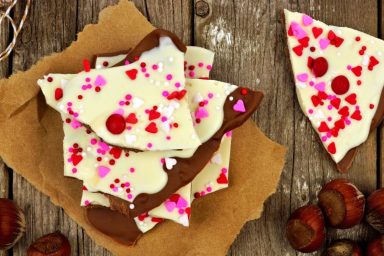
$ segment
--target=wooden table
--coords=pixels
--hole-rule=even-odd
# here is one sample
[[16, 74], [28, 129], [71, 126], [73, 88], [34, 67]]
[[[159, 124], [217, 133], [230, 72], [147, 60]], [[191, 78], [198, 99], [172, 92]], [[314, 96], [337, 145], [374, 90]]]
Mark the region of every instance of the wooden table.
[[[328, 23], [355, 28], [375, 36], [381, 36], [384, 25], [382, 15], [381, 0], [270, 0], [219, 0], [134, 0], [137, 6], [155, 26], [171, 30], [181, 37], [186, 44], [198, 45], [215, 51], [216, 55], [212, 78], [263, 90], [266, 96], [254, 119], [264, 132], [272, 139], [289, 147], [286, 163], [277, 192], [266, 202], [264, 212], [260, 220], [249, 222], [245, 226], [228, 253], [230, 255], [259, 255], [263, 256], [298, 255], [288, 244], [284, 236], [283, 227], [291, 211], [309, 202], [315, 202], [317, 193], [324, 182], [337, 177], [346, 177], [356, 183], [363, 192], [368, 193], [383, 184], [384, 140], [383, 127], [372, 133], [367, 141], [361, 148], [350, 172], [344, 175], [337, 173], [334, 166], [317, 140], [317, 136], [299, 108], [290, 74], [290, 64], [284, 52], [284, 31], [280, 18], [283, 7], [304, 12]], [[5, 61], [1, 63], [1, 73], [4, 78], [19, 70], [26, 70], [39, 59], [54, 52], [60, 52], [76, 39], [76, 35], [87, 24], [96, 22], [101, 9], [119, 0], [33, 0], [29, 17], [12, 55]], [[24, 255], [29, 244], [38, 237], [49, 232], [60, 230], [68, 236], [71, 242], [74, 255], [110, 255], [110, 253], [95, 244], [76, 223], [69, 218], [61, 209], [51, 204], [48, 198], [40, 193], [21, 177], [15, 174], [3, 164], [0, 167], [0, 197], [9, 197], [17, 201], [26, 212], [28, 227], [27, 233], [13, 250], [10, 255]], [[374, 232], [364, 224], [349, 230], [343, 231], [329, 230], [329, 241], [338, 238], [348, 238], [365, 240], [373, 238]], [[2, 28], [0, 40], [2, 44], [9, 41], [9, 31]], [[11, 15], [17, 19], [22, 15], [22, 1]]]

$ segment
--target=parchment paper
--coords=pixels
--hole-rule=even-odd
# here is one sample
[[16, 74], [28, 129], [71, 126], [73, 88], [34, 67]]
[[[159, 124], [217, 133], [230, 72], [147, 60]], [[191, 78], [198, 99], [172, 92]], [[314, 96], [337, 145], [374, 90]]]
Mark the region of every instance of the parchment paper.
[[159, 225], [142, 237], [134, 247], [126, 247], [117, 243], [94, 229], [84, 218], [84, 209], [79, 206], [80, 202], [82, 183], [77, 180], [63, 176], [62, 122], [58, 113], [46, 105], [43, 97], [36, 83], [38, 79], [51, 72], [62, 73], [74, 73], [82, 70], [82, 60], [98, 53], [113, 52], [127, 49], [136, 45], [153, 27], [129, 1], [123, 0], [118, 5], [109, 7], [101, 12], [98, 24], [86, 26], [83, 32], [78, 35], [78, 40], [63, 52], [44, 58], [26, 72], [20, 72], [7, 79], [0, 80], [0, 155], [8, 166], [23, 176], [38, 189], [50, 197], [53, 203], [63, 208], [67, 214], [83, 227], [95, 241], [117, 255], [224, 255], [246, 221], [258, 218], [262, 212], [264, 200], [275, 191], [284, 163], [285, 148], [269, 140], [251, 120], [234, 132], [230, 172], [230, 187], [195, 201], [192, 210], [191, 228], [186, 228], [168, 221]]

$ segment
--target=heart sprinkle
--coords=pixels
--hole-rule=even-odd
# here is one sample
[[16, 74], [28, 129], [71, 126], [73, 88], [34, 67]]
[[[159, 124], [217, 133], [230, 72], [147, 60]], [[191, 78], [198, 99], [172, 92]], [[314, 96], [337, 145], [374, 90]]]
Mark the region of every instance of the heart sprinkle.
[[245, 106], [243, 100], [239, 99], [233, 107], [233, 110], [237, 112], [242, 112], [242, 113], [246, 112]]

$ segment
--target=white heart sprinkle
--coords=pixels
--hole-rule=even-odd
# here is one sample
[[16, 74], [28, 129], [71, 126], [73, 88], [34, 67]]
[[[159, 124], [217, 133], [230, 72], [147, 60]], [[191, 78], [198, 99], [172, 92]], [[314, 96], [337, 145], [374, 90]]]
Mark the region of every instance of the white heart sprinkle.
[[127, 144], [130, 144], [134, 142], [135, 140], [136, 142], [136, 137], [135, 135], [127, 134], [126, 133], [125, 137]]
[[143, 105], [144, 101], [139, 98], [135, 97], [132, 102], [133, 102], [133, 108], [136, 108], [134, 109], [138, 108]]
[[173, 158], [165, 158], [165, 164], [167, 169], [170, 170], [172, 169], [175, 164], [176, 166], [177, 160]]

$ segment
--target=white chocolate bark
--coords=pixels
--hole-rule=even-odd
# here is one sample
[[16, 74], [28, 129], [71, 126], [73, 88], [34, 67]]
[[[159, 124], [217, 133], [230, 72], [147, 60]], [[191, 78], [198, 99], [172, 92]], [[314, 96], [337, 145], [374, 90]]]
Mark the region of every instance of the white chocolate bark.
[[115, 65], [121, 61], [124, 60], [127, 55], [128, 54], [121, 54], [114, 56], [110, 56], [106, 57], [102, 56], [97, 57], [95, 63], [95, 68], [98, 69], [103, 69], [111, 67]]
[[377, 110], [384, 84], [384, 79], [382, 75], [384, 71], [384, 41], [350, 28], [329, 26], [306, 15], [285, 10], [285, 22], [288, 33], [287, 37], [290, 56], [296, 87], [297, 96], [303, 112], [308, 117], [326, 149], [336, 163], [340, 162], [349, 150], [362, 144], [368, 138], [372, 120]]
[[[93, 69], [88, 72], [81, 72], [70, 80], [62, 89], [61, 95], [54, 94], [58, 103], [52, 106], [62, 113], [71, 115], [80, 122], [88, 125], [107, 143], [123, 147], [144, 150], [160, 150], [189, 149], [199, 146], [200, 142], [194, 130], [185, 95], [185, 80], [183, 67], [184, 53], [179, 50], [168, 37], [161, 37], [159, 46], [143, 53], [138, 61], [128, 65], [104, 69]], [[38, 82], [40, 86], [50, 82], [46, 79]]]

